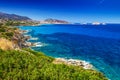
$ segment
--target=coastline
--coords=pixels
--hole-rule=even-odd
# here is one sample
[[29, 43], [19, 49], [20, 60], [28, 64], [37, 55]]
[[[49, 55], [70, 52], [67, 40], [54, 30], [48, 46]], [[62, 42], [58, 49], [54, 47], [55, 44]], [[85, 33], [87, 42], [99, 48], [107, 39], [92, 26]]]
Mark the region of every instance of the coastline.
[[[73, 73], [74, 75], [74, 72], [68, 72], [74, 69], [76, 74], [77, 72], [77, 74], [79, 78], [79, 74], [83, 74], [83, 77], [85, 77], [84, 74], [84, 72], [91, 77], [92, 76], [97, 76], [98, 78], [103, 77], [105, 78], [104, 74], [103, 74], [99, 71], [94, 69], [93, 65], [86, 61], [85, 62], [83, 58], [81, 61], [81, 58], [75, 59], [77, 58], [71, 59], [73, 58], [68, 58], [64, 56], [63, 56], [59, 58], [56, 56], [50, 56], [49, 54], [49, 56], [43, 51], [42, 53], [42, 50], [38, 51], [32, 47], [38, 47], [38, 48], [50, 45], [50, 44], [45, 42], [39, 39], [42, 39], [42, 36], [38, 37], [31, 34], [30, 35], [28, 29], [16, 28], [14, 31], [14, 35], [12, 36], [10, 41], [14, 44], [12, 44], [13, 49], [10, 49], [15, 53], [16, 57], [15, 55], [14, 57], [18, 58], [18, 56], [19, 55], [22, 57], [23, 56], [25, 56], [20, 54], [19, 53], [25, 54], [27, 57], [24, 58], [28, 61], [29, 64], [29, 61], [27, 60], [29, 57], [30, 55], [33, 59], [33, 64], [34, 62], [34, 57], [39, 63], [39, 59], [41, 59], [42, 63], [44, 61], [45, 64], [47, 64], [48, 69], [52, 67], [53, 67], [54, 70], [54, 66], [56, 67], [55, 72], [59, 74], [59, 72], [57, 72], [57, 69], [60, 70], [60, 73], [64, 72], [64, 69], [70, 70], [68, 71], [66, 71], [72, 75]], [[10, 57], [12, 58], [14, 54], [10, 51], [7, 52], [13, 55]], [[93, 75], [92, 72], [94, 73], [95, 71], [96, 75]], [[56, 48], [54, 44], [55, 50], [57, 47]], [[6, 56], [6, 52], [4, 53]], [[21, 65], [23, 64], [19, 64], [17, 65]], [[37, 68], [38, 70], [39, 72], [39, 68]], [[17, 53], [18, 53], [18, 55], [16, 55]], [[22, 58], [19, 58], [21, 60]], [[45, 62], [48, 61], [48, 63]], [[36, 67], [34, 66], [33, 66], [34, 68]], [[46, 70], [47, 69], [43, 70], [46, 71]], [[7, 51], [8, 49], [5, 50]], [[24, 65], [24, 60], [23, 63]], [[44, 69], [45, 65], [43, 68]], [[86, 79], [88, 80], [87, 77]], [[31, 63], [30, 65], [32, 65]], [[37, 63], [36, 65], [38, 65]], [[100, 77], [99, 75], [100, 73]], [[4, 57], [3, 58], [4, 60]], [[8, 59], [9, 61], [9, 58]], [[11, 67], [12, 69], [12, 66]], [[51, 74], [51, 71], [50, 72]], [[71, 76], [70, 77], [71, 79]]]
[[88, 62], [81, 60], [76, 59], [72, 59], [58, 58], [54, 58], [56, 59], [52, 62], [55, 64], [63, 64], [75, 66], [81, 67], [85, 69], [93, 69], [93, 65]]
[[[75, 66], [81, 67], [85, 69], [89, 69], [93, 70], [94, 66], [88, 62], [83, 60], [73, 59], [57, 58], [54, 58], [56, 59], [52, 62], [55, 64], [63, 64]], [[33, 38], [33, 37], [28, 35], [24, 37], [28, 37], [29, 36], [29, 39], [26, 40], [26, 45], [29, 47], [41, 47], [45, 45], [40, 42], [30, 42], [27, 40], [35, 40], [39, 38]], [[23, 33], [22, 34], [25, 35], [27, 34], [23, 34], [25, 33], [28, 33], [30, 31], [28, 30], [23, 30]], [[33, 49], [32, 48], [32, 50], [33, 50]]]

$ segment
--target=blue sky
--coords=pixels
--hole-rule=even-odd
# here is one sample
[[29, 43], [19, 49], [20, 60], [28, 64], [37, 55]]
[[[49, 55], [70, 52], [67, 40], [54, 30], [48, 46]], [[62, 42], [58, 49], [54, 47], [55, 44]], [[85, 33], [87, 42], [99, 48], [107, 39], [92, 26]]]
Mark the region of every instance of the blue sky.
[[94, 22], [98, 21], [101, 22], [116, 23], [120, 23], [120, 0], [0, 0], [0, 11], [2, 12], [18, 14], [20, 15], [27, 16], [35, 20], [40, 20], [48, 18], [53, 18], [67, 20], [71, 22]]

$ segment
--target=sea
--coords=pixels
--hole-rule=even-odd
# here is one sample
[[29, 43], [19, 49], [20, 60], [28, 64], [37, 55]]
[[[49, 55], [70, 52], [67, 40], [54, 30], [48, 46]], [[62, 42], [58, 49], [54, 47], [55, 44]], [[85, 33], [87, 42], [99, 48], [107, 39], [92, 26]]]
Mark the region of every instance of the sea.
[[76, 59], [80, 60], [84, 60], [90, 63], [95, 67], [93, 68], [101, 72], [110, 80], [120, 80], [120, 24], [115, 24], [97, 25], [88, 25], [70, 24], [43, 24], [45, 25], [35, 26], [19, 26], [20, 29], [29, 31], [24, 35], [28, 35], [32, 37], [29, 41], [30, 42], [34, 42], [38, 45], [31, 47], [33, 50], [44, 52], [46, 55], [51, 56], [57, 58]]

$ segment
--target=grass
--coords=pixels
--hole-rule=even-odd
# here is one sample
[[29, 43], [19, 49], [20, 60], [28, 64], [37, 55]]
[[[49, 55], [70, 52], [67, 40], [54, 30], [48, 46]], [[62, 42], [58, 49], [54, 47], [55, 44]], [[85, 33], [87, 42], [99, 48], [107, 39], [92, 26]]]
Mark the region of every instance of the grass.
[[9, 50], [14, 49], [13, 45], [14, 45], [12, 42], [6, 39], [2, 38], [0, 38], [0, 48], [4, 50]]

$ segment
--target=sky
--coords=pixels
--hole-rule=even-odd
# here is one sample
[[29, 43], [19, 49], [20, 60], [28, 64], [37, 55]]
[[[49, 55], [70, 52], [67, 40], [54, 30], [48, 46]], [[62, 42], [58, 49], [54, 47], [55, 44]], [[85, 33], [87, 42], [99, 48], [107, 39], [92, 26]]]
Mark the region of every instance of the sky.
[[27, 16], [35, 20], [42, 20], [48, 18], [60, 19], [65, 20], [72, 22], [78, 22], [82, 23], [91, 22], [98, 22], [115, 23], [120, 23], [120, 0], [0, 0], [0, 12], [3, 12], [12, 14], [16, 14], [24, 16]]

